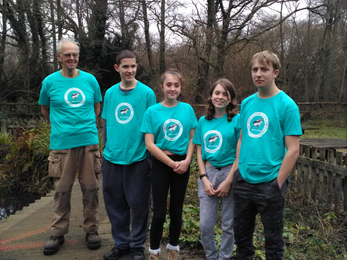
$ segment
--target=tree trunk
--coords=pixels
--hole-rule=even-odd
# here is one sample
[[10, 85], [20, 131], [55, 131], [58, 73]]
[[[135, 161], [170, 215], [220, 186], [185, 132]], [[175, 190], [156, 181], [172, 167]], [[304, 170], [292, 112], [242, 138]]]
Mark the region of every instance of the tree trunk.
[[52, 30], [53, 48], [53, 65], [54, 71], [57, 71], [58, 69], [57, 50], [56, 47], [57, 42], [56, 39], [56, 27], [54, 11], [54, 5], [53, 1], [55, 0], [50, 0], [50, 6], [51, 18]]
[[160, 29], [160, 37], [159, 56], [159, 71], [160, 75], [164, 73], [166, 69], [165, 64], [165, 0], [161, 0], [161, 10]]
[[0, 77], [0, 84], [1, 84], [3, 77], [3, 69], [5, 57], [6, 40], [7, 32], [7, 11], [6, 13], [7, 7], [5, 7], [7, 4], [7, 0], [3, 0], [3, 6], [2, 11], [3, 9], [2, 16], [2, 33], [0, 36]]
[[62, 37], [62, 29], [63, 25], [62, 18], [62, 13], [61, 0], [57, 0], [57, 17], [58, 23], [57, 21], [58, 27], [58, 39], [59, 41]]
[[153, 59], [152, 52], [150, 34], [149, 27], [149, 23], [147, 11], [147, 5], [146, 0], [141, 0], [143, 12], [144, 31], [145, 35], [145, 39], [147, 52], [147, 56], [150, 69], [150, 78], [154, 78], [155, 76], [155, 72], [153, 63]]

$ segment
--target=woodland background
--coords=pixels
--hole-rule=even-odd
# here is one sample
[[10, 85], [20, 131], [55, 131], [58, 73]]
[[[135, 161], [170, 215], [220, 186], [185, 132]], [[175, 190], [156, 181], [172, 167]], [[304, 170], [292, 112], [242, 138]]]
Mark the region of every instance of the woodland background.
[[239, 102], [256, 91], [251, 79], [249, 61], [255, 52], [268, 49], [278, 54], [282, 63], [282, 68], [276, 84], [298, 102], [335, 102], [346, 103], [347, 59], [347, 0], [285, 0], [279, 1], [267, 0], [100, 0], [0, 0], [0, 102], [15, 102], [21, 99], [27, 102], [37, 102], [42, 81], [45, 77], [59, 68], [55, 46], [58, 39], [68, 35], [75, 38], [80, 43], [81, 51], [79, 68], [95, 75], [103, 91], [121, 80], [113, 67], [116, 56], [120, 50], [129, 49], [136, 53], [139, 65], [137, 78], [154, 89], [160, 99], [160, 74], [167, 68], [177, 68], [183, 75], [185, 82], [183, 99], [192, 104], [204, 103], [209, 87], [218, 77], [225, 77], [231, 80], [237, 89]]

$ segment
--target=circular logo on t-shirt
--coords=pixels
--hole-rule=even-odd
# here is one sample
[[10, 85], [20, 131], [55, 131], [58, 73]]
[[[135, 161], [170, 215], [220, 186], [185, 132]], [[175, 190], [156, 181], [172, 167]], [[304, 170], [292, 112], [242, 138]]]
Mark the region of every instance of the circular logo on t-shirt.
[[163, 126], [163, 129], [165, 137], [168, 141], [174, 141], [178, 139], [182, 134], [183, 130], [183, 126], [182, 126], [181, 122], [175, 119], [170, 119], [166, 120]]
[[205, 147], [205, 151], [209, 153], [214, 153], [219, 150], [222, 144], [223, 140], [222, 136], [220, 132], [216, 130], [211, 130], [207, 132], [206, 132], [203, 137]]
[[125, 124], [131, 121], [134, 115], [134, 111], [132, 106], [129, 103], [123, 102], [116, 107], [115, 114], [116, 119], [119, 123], [124, 124]]
[[65, 101], [69, 106], [74, 107], [79, 107], [83, 105], [85, 101], [85, 96], [82, 90], [81, 90], [77, 88], [69, 88], [65, 93], [64, 97]]
[[248, 135], [253, 138], [259, 138], [266, 133], [269, 123], [268, 118], [265, 113], [260, 112], [256, 112], [250, 116], [247, 122]]

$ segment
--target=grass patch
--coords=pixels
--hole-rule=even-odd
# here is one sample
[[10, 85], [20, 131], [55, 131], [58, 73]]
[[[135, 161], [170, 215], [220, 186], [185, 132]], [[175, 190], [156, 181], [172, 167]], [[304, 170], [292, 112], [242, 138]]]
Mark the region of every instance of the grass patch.
[[302, 138], [339, 138], [337, 139], [347, 138], [347, 119], [345, 111], [340, 108], [335, 108], [334, 110], [330, 109], [331, 110], [320, 110], [310, 113], [307, 120], [302, 123], [304, 126], [316, 127], [320, 128], [317, 130], [306, 130]]

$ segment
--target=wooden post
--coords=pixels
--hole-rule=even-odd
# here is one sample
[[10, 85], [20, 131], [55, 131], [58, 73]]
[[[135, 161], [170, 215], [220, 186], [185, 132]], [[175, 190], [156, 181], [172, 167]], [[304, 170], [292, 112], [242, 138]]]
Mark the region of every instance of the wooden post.
[[335, 212], [339, 212], [341, 208], [342, 194], [342, 176], [340, 174], [336, 174], [335, 179]]
[[335, 164], [336, 166], [336, 161], [335, 157], [336, 151], [331, 149], [327, 150], [327, 161], [331, 164]]
[[8, 128], [7, 121], [4, 119], [2, 119], [1, 122], [1, 132], [3, 133], [7, 133], [8, 132]]
[[343, 194], [344, 202], [344, 211], [347, 212], [347, 177], [346, 177], [341, 180], [342, 182], [342, 189], [344, 196]]
[[302, 195], [302, 180], [303, 182], [302, 175], [302, 165], [301, 163], [297, 163], [298, 167], [297, 165], [297, 193], [299, 196]]
[[308, 193], [310, 192], [309, 185], [309, 168], [311, 168], [307, 165], [304, 165], [303, 168], [303, 189], [304, 203], [306, 204], [308, 203], [310, 194]]
[[326, 150], [321, 148], [319, 150], [319, 160], [321, 161], [325, 161], [326, 157]]
[[296, 163], [293, 168], [289, 176], [291, 181], [290, 188], [293, 190], [295, 190], [297, 182], [297, 175], [296, 173], [297, 163]]
[[[334, 177], [333, 173], [329, 171], [328, 173], [327, 171], [327, 191], [326, 193], [327, 197], [327, 201], [330, 207], [333, 208], [333, 202], [334, 186]], [[335, 180], [336, 182], [336, 179]]]
[[341, 152], [337, 152], [336, 155], [336, 165], [341, 165], [342, 167], [343, 157], [343, 153]]
[[311, 150], [311, 158], [313, 159], [317, 159], [318, 158], [317, 147], [312, 147]]
[[319, 168], [318, 171], [318, 175], [319, 173], [318, 177], [319, 181], [318, 182], [318, 194], [319, 192], [318, 201], [319, 203], [323, 203], [324, 201], [324, 176], [325, 172], [324, 169]]
[[303, 145], [303, 153], [306, 155], [304, 156], [310, 158], [310, 146], [306, 145]]
[[303, 146], [304, 145], [300, 144], [300, 148], [299, 155], [302, 156], [303, 156]]
[[316, 203], [317, 184], [317, 178], [318, 174], [317, 173], [317, 169], [319, 172], [318, 168], [311, 165], [310, 164], [311, 176], [311, 197], [313, 201], [313, 203]]

